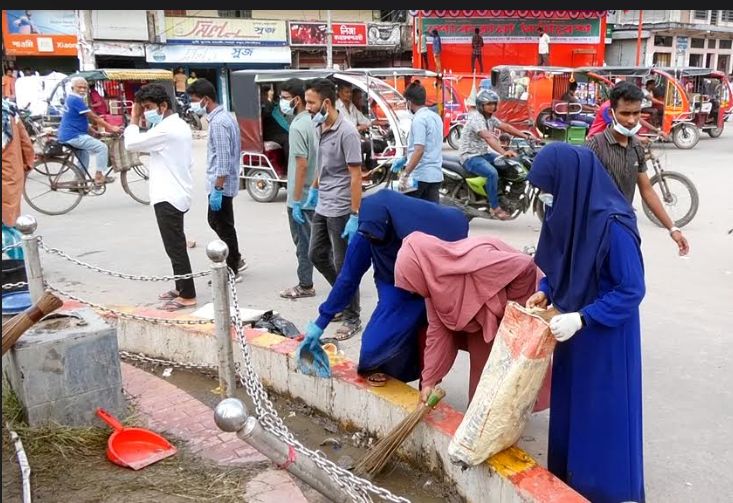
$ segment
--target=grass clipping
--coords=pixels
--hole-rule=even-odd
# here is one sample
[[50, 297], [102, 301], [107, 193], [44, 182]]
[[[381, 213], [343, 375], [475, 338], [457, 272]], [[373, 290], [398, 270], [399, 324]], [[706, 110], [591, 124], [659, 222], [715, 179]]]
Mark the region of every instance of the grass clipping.
[[[14, 392], [3, 382], [2, 401], [3, 423], [3, 453], [14, 453], [5, 423], [21, 437], [31, 468], [31, 484], [34, 501], [104, 501], [108, 502], [151, 501], [165, 502], [186, 501], [208, 501], [227, 502], [244, 501], [245, 484], [251, 477], [249, 472], [256, 467], [238, 468], [224, 468], [188, 454], [180, 446], [176, 455], [158, 462], [138, 472], [112, 464], [106, 457], [107, 440], [113, 431], [108, 428], [56, 426], [30, 427], [24, 422], [22, 408]], [[21, 489], [20, 473], [15, 456], [3, 456], [3, 499], [18, 497]], [[135, 416], [129, 416], [122, 422], [128, 425], [135, 422]], [[181, 444], [171, 439], [174, 444]]]

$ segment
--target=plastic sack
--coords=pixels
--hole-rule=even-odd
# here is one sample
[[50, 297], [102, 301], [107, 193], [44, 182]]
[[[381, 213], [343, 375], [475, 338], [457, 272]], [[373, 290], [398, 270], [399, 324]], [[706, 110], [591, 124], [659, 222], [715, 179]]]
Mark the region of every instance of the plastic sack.
[[113, 137], [103, 137], [102, 140], [108, 147], [110, 163], [116, 172], [126, 171], [135, 166], [138, 166], [142, 164], [138, 153], [130, 151], [125, 148], [123, 136], [117, 136]]
[[268, 332], [290, 338], [296, 338], [302, 333], [293, 323], [279, 315], [274, 315], [272, 310], [271, 310], [264, 313], [257, 321], [253, 322], [252, 326], [255, 328], [262, 328], [267, 330]]
[[509, 302], [493, 343], [492, 349], [473, 398], [463, 419], [450, 442], [448, 452], [453, 463], [465, 466], [474, 466], [512, 445], [518, 441], [532, 411], [546, 375], [556, 341], [550, 331], [548, 323], [540, 316], [514, 302]]

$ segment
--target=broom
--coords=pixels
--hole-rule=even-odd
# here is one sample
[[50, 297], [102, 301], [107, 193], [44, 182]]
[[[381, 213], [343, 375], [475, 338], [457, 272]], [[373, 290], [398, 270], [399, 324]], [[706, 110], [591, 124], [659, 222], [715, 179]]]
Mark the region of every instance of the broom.
[[381, 440], [371, 449], [367, 453], [355, 466], [354, 471], [357, 475], [362, 476], [367, 475], [371, 478], [380, 473], [389, 461], [396, 450], [412, 432], [418, 424], [440, 401], [445, 395], [445, 391], [440, 388], [435, 388], [431, 393], [426, 403], [422, 403], [404, 419], [386, 436]]
[[25, 332], [42, 318], [57, 309], [63, 305], [63, 301], [47, 290], [38, 301], [23, 312], [16, 315], [2, 326], [2, 356], [6, 353]]

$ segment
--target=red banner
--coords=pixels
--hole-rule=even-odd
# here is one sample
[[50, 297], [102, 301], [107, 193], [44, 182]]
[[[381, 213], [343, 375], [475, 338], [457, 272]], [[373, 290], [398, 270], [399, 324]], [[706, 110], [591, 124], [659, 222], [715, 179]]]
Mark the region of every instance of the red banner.
[[[320, 22], [309, 22], [289, 21], [290, 46], [327, 46], [327, 24]], [[334, 46], [367, 46], [367, 28], [365, 23], [332, 23], [333, 37], [332, 42]]]

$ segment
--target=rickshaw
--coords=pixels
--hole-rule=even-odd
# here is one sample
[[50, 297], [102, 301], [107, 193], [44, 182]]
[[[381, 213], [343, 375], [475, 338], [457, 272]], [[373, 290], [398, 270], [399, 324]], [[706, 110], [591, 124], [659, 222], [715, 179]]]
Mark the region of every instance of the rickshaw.
[[[287, 161], [284, 157], [282, 145], [271, 141], [264, 141], [260, 99], [262, 86], [272, 86], [292, 78], [298, 78], [306, 81], [316, 78], [327, 78], [347, 82], [364, 94], [368, 102], [364, 112], [373, 122], [368, 134], [372, 151], [371, 158], [375, 165], [363, 170], [363, 189], [368, 190], [386, 181], [393, 161], [406, 155], [407, 139], [411, 123], [411, 117], [404, 98], [396, 89], [380, 78], [397, 71], [399, 76], [426, 76], [434, 72], [409, 68], [399, 69], [352, 69], [346, 70], [325, 69], [243, 70], [232, 72], [232, 104], [240, 127], [242, 149], [240, 179], [242, 184], [254, 200], [260, 202], [271, 202], [277, 197], [279, 190], [287, 186]], [[382, 148], [374, 148], [379, 143]]]
[[[584, 142], [590, 121], [582, 120], [586, 114], [593, 114], [605, 97], [605, 79], [595, 73], [576, 68], [548, 66], [523, 66], [501, 65], [493, 68], [491, 74], [492, 89], [496, 91], [501, 99], [497, 114], [498, 118], [522, 130], [536, 129], [546, 138], [580, 144]], [[561, 99], [567, 91], [571, 82], [578, 82], [576, 97], [579, 103], [569, 103]]]
[[[89, 94], [86, 99], [91, 109], [111, 124], [123, 127], [128, 124], [135, 93], [141, 86], [150, 83], [163, 84], [171, 98], [171, 103], [175, 104], [175, 97], [172, 71], [153, 69], [96, 69], [98, 70], [76, 72], [60, 80], [49, 96], [47, 113], [44, 117], [44, 125], [48, 127], [49, 136], [33, 170], [29, 172], [24, 189], [24, 196], [29, 205], [40, 212], [51, 215], [65, 214], [79, 204], [83, 196], [90, 195], [97, 196], [105, 193], [107, 184], [95, 185], [86, 167], [82, 165], [75, 149], [59, 143], [55, 140], [56, 129], [64, 110], [64, 103], [71, 90], [71, 79], [82, 76], [89, 84]], [[108, 144], [111, 166], [104, 176], [111, 181], [110, 172], [119, 172], [123, 190], [136, 201], [142, 204], [149, 204], [148, 171], [145, 163], [148, 156], [126, 151], [122, 136], [102, 131], [98, 131], [101, 140]]]
[[[589, 67], [580, 69], [599, 75], [605, 79], [606, 95], [618, 79], [629, 81], [643, 88], [648, 80], [655, 80], [656, 88], [664, 102], [663, 110], [660, 107], [661, 119], [661, 124], [657, 125], [663, 132], [671, 137], [675, 146], [681, 149], [691, 149], [698, 143], [700, 136], [700, 130], [695, 121], [695, 114], [693, 110], [693, 104], [681, 81], [671, 73], [675, 70], [654, 67], [605, 67]], [[651, 115], [642, 112], [642, 118], [649, 120]], [[652, 133], [643, 127], [640, 131], [641, 134]]]
[[730, 83], [725, 73], [720, 71], [704, 68], [690, 67], [682, 68], [664, 68], [665, 71], [679, 80], [688, 96], [690, 103], [693, 123], [702, 131], [707, 132], [711, 138], [718, 138], [722, 134], [726, 120], [733, 110], [733, 100], [730, 89]]

